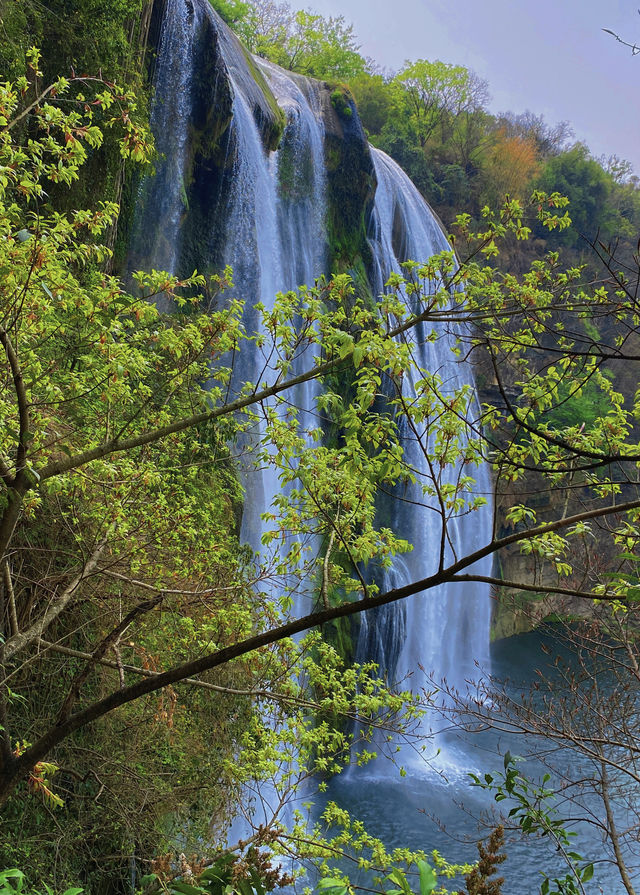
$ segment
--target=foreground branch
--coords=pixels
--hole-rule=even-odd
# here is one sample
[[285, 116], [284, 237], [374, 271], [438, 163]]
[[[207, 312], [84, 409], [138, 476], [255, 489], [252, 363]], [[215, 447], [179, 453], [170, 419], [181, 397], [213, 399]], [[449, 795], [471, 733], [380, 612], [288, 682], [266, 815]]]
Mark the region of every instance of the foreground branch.
[[[366, 599], [341, 605], [309, 614], [173, 668], [154, 677], [142, 680], [115, 692], [58, 723], [21, 755], [13, 760], [0, 774], [0, 806], [4, 804], [19, 781], [55, 747], [72, 733], [118, 708], [165, 687], [182, 682], [259, 649], [339, 618], [344, 618], [399, 601], [442, 584], [454, 581], [466, 569], [483, 558], [509, 545], [568, 527], [582, 521], [640, 508], [640, 499], [615, 507], [604, 507], [542, 525], [494, 540], [468, 556], [426, 578]], [[601, 598], [600, 594], [593, 594], [594, 598]]]

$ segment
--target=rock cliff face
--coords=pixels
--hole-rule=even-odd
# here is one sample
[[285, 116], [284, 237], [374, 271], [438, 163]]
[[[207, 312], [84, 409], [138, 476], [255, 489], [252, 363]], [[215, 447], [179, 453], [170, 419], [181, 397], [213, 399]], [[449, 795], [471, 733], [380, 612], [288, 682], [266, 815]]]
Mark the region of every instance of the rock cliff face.
[[351, 272], [357, 283], [369, 259], [369, 250], [366, 238], [366, 227], [375, 192], [376, 182], [374, 167], [365, 134], [352, 96], [343, 88], [331, 89], [330, 85], [324, 84], [322, 93], [325, 128], [325, 154], [328, 177], [329, 199], [329, 213], [328, 228], [335, 269]]
[[[492, 625], [492, 639], [499, 639], [531, 631], [545, 621], [591, 617], [594, 608], [589, 601], [568, 595], [544, 593], [546, 587], [579, 587], [589, 579], [590, 572], [598, 562], [613, 562], [610, 544], [600, 537], [596, 528], [595, 535], [572, 540], [568, 546], [567, 560], [573, 568], [573, 575], [568, 578], [560, 577], [552, 561], [534, 553], [523, 553], [519, 544], [513, 544], [501, 550], [495, 565], [495, 574], [506, 583], [495, 592]], [[501, 537], [510, 535], [516, 529], [507, 519], [511, 508], [522, 503], [524, 494], [528, 507], [535, 511], [537, 523], [544, 524], [580, 512], [589, 496], [578, 488], [566, 490], [562, 488], [549, 489], [547, 482], [533, 469], [515, 483], [502, 483], [495, 509], [499, 526], [497, 534]], [[490, 391], [480, 389], [479, 399], [497, 403], [496, 396]], [[520, 582], [539, 588], [539, 592], [514, 588], [508, 582]], [[513, 437], [513, 431], [502, 433], [505, 441]]]

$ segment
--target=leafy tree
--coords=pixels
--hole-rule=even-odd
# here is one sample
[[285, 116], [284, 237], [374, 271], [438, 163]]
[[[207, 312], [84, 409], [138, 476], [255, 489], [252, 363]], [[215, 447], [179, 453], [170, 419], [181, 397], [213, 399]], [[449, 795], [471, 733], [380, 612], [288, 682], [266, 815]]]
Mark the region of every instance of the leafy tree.
[[[388, 692], [370, 668], [348, 669], [316, 635], [297, 645], [288, 639], [296, 633], [428, 591], [444, 582], [503, 581], [477, 572], [477, 560], [517, 546], [550, 571], [543, 579], [507, 582], [517, 589], [613, 602], [630, 602], [629, 559], [620, 564], [620, 579], [572, 580], [574, 561], [594, 520], [609, 518], [608, 540], [634, 548], [640, 504], [633, 479], [640, 452], [633, 435], [633, 407], [613, 387], [606, 366], [635, 358], [627, 344], [637, 330], [635, 288], [608, 257], [607, 282], [587, 290], [579, 270], [562, 271], [555, 255], [537, 263], [520, 279], [491, 265], [503, 237], [527, 238], [522, 205], [513, 198], [497, 213], [486, 210], [479, 230], [461, 215], [455, 233], [461, 264], [450, 253], [408, 264], [390, 278], [377, 306], [357, 299], [348, 275], [278, 298], [272, 311], [259, 306], [261, 337], [245, 333], [239, 302], [200, 308], [197, 293], [206, 286], [198, 274], [182, 282], [163, 273], [138, 274], [134, 296], [100, 268], [109, 253], [98, 241], [116, 211], [112, 205], [63, 215], [49, 205], [44, 185], [74, 182], [89, 148], [99, 144], [98, 112], [123, 129], [123, 154], [144, 157], [146, 140], [129, 115], [130, 95], [102, 82], [88, 103], [89, 81], [61, 79], [38, 95], [27, 77], [0, 92], [0, 221], [0, 343], [3, 347], [0, 552], [3, 640], [0, 649], [0, 801], [7, 812], [22, 800], [25, 785], [46, 801], [56, 800], [51, 777], [61, 755], [73, 762], [74, 745], [108, 716], [132, 727], [153, 717], [170, 728], [177, 711], [192, 719], [178, 684], [248, 701], [223, 706], [231, 755], [224, 783], [238, 788], [258, 775], [280, 787], [276, 810], [260, 836], [277, 840], [282, 802], [313, 771], [332, 773], [348, 762], [349, 739], [335, 722], [341, 716], [359, 719], [370, 733], [381, 709], [391, 717], [409, 697]], [[493, 463], [498, 498], [533, 469], [550, 488], [570, 489], [576, 473], [583, 477], [582, 492], [560, 517], [539, 521], [535, 507], [519, 503], [509, 510], [507, 531], [489, 530], [485, 544], [471, 555], [448, 557], [444, 550], [432, 576], [383, 593], [367, 576], [368, 563], [387, 565], [408, 546], [376, 516], [376, 495], [417, 475], [404, 453], [405, 427], [416, 434], [427, 463], [421, 494], [438, 519], [442, 544], [460, 516], [477, 512], [485, 497], [473, 493], [475, 466], [486, 457]], [[257, 571], [235, 540], [229, 445], [259, 422], [265, 435], [256, 459], [274, 465], [285, 489], [265, 521], [266, 563]], [[479, 412], [470, 386], [446, 387], [439, 372], [417, 369], [411, 340], [447, 338], [454, 330], [453, 353], [481, 357], [493, 373], [497, 397]], [[341, 435], [333, 446], [300, 428], [295, 407], [279, 412], [301, 382], [327, 377], [318, 407]], [[590, 384], [608, 399], [588, 426], [558, 426], [556, 407]], [[270, 359], [258, 381], [230, 396], [232, 354], [250, 344]], [[25, 719], [24, 700], [39, 692], [33, 682], [50, 671], [59, 655], [67, 658], [56, 701], [41, 701], [39, 715]], [[531, 204], [545, 229], [567, 228], [563, 197], [536, 192]], [[291, 618], [291, 595], [303, 583], [315, 588], [319, 609]], [[272, 728], [260, 723], [249, 707], [256, 701], [282, 707]], [[575, 323], [586, 315], [616, 321], [606, 339]], [[311, 340], [319, 345], [321, 361], [298, 373], [299, 358]], [[171, 757], [171, 737], [157, 748], [181, 775], [193, 757]], [[323, 556], [306, 556], [301, 545], [312, 537], [327, 545]], [[230, 271], [207, 283], [209, 292], [224, 290]], [[174, 302], [176, 314], [160, 314], [154, 297]], [[302, 666], [310, 683], [308, 694], [293, 672]], [[19, 140], [19, 122], [29, 125], [30, 141]], [[248, 702], [249, 724], [233, 723]], [[349, 379], [350, 399], [338, 384]], [[416, 713], [410, 699], [405, 724]], [[383, 394], [390, 412], [378, 412]], [[402, 387], [412, 377], [415, 393]]]
[[466, 68], [438, 61], [419, 60], [405, 66], [394, 78], [394, 83], [401, 86], [406, 96], [408, 106], [421, 146], [425, 145], [438, 128], [441, 133], [441, 138], [444, 142], [452, 122], [463, 112], [471, 112], [484, 108], [488, 99], [487, 84]]
[[273, 0], [252, 0], [246, 18], [239, 31], [245, 43], [251, 51], [266, 58], [271, 58], [271, 54], [277, 54], [289, 39], [294, 23], [294, 12], [288, 3], [278, 3]]
[[313, 77], [333, 81], [348, 81], [364, 73], [367, 64], [360, 54], [353, 31], [353, 26], [346, 23], [344, 17], [326, 17], [303, 10], [293, 12], [287, 4], [281, 4], [265, 0], [259, 0], [254, 5], [243, 28], [243, 36], [252, 50], [289, 70]]
[[364, 73], [350, 81], [350, 86], [356, 100], [359, 114], [362, 122], [370, 137], [380, 135], [390, 116], [393, 102], [393, 95], [385, 78], [379, 74]]
[[581, 235], [589, 239], [599, 238], [605, 241], [609, 240], [616, 231], [617, 220], [609, 201], [612, 193], [612, 181], [599, 164], [592, 158], [584, 145], [578, 144], [571, 149], [548, 159], [540, 175], [538, 182], [541, 189], [558, 191], [569, 199], [571, 210], [572, 226], [554, 237], [550, 242], [556, 245], [560, 244], [575, 247]]
[[210, 0], [212, 6], [225, 22], [232, 28], [236, 28], [242, 25], [243, 20], [248, 14], [251, 8], [251, 4], [247, 2], [242, 2], [242, 0]]

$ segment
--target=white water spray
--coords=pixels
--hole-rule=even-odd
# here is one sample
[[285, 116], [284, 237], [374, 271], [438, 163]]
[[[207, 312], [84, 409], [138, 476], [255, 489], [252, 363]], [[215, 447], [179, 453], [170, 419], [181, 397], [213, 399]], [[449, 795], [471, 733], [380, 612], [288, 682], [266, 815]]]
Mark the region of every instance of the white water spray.
[[141, 197], [144, 207], [138, 224], [140, 231], [135, 237], [137, 261], [145, 266], [176, 273], [178, 262], [180, 222], [187, 209], [185, 181], [185, 172], [188, 152], [189, 130], [187, 125], [191, 112], [191, 90], [193, 75], [193, 43], [200, 15], [200, 7], [184, 0], [168, 0], [161, 31], [154, 83], [155, 93], [150, 122], [160, 153], [155, 165], [156, 175], [145, 184], [149, 191], [148, 195]]
[[[474, 583], [444, 585], [364, 617], [358, 652], [360, 659], [374, 659], [389, 679], [401, 682], [415, 692], [432, 689], [432, 680], [445, 682], [464, 695], [470, 683], [488, 672], [491, 604], [488, 586]], [[375, 261], [375, 292], [380, 295], [391, 272], [402, 272], [401, 263], [406, 260], [424, 261], [451, 247], [426, 202], [401, 168], [380, 150], [372, 149], [378, 185], [372, 223], [371, 244]], [[395, 533], [413, 544], [413, 551], [396, 558], [392, 569], [384, 575], [381, 585], [383, 591], [425, 578], [437, 571], [443, 533], [442, 519], [434, 499], [423, 498], [422, 484], [435, 484], [424, 453], [434, 435], [425, 432], [422, 445], [404, 421], [402, 431], [406, 463], [417, 472], [416, 484], [396, 491], [387, 507]], [[457, 361], [452, 351], [454, 337], [437, 325], [427, 324], [438, 333], [436, 341], [428, 341], [424, 323], [413, 334], [411, 345], [417, 368], [403, 385], [408, 397], [414, 395], [421, 368], [441, 375], [444, 392], [474, 385], [468, 364]], [[487, 504], [479, 510], [449, 517], [444, 547], [446, 563], [475, 551], [490, 539], [492, 521], [489, 472], [484, 464], [469, 473], [476, 479], [475, 494], [487, 497]], [[490, 558], [473, 567], [478, 574], [490, 575]], [[453, 466], [448, 472], [448, 482], [453, 483], [461, 470]], [[422, 728], [426, 737], [434, 718], [426, 717]]]

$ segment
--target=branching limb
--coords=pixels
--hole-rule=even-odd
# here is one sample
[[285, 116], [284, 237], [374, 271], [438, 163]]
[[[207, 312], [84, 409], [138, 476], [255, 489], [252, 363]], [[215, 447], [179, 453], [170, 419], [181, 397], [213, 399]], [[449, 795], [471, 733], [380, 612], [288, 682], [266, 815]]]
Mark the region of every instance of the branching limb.
[[16, 607], [15, 595], [13, 585], [11, 573], [8, 560], [5, 560], [3, 567], [3, 579], [8, 606], [9, 619], [11, 636], [15, 636], [19, 634], [19, 628]]
[[[492, 542], [454, 563], [450, 567], [424, 579], [354, 603], [345, 603], [304, 616], [183, 664], [117, 691], [73, 714], [62, 723], [51, 728], [15, 761], [11, 779], [0, 794], [0, 805], [6, 801], [20, 778], [57, 745], [75, 731], [100, 718], [117, 708], [156, 691], [230, 662], [251, 652], [339, 618], [352, 616], [364, 610], [393, 603], [450, 581], [474, 563], [508, 545], [573, 525], [577, 522], [609, 515], [612, 511], [611, 506], [582, 513], [510, 535]], [[618, 512], [640, 508], [640, 499], [613, 508]]]
[[41, 638], [47, 629], [65, 610], [74, 597], [80, 585], [94, 572], [107, 544], [106, 539], [102, 539], [81, 570], [72, 580], [62, 593], [51, 605], [39, 621], [26, 630], [16, 634], [8, 639], [4, 647], [4, 661], [9, 662], [16, 655], [27, 647]]
[[329, 602], [328, 598], [329, 586], [329, 567], [331, 555], [333, 548], [336, 534], [335, 529], [333, 529], [330, 536], [323, 563], [323, 579], [321, 595], [323, 605], [325, 609], [329, 609]]
[[[135, 619], [155, 608], [162, 600], [164, 595], [160, 594], [154, 598], [139, 604], [131, 610], [112, 632], [105, 637], [90, 656], [85, 666], [76, 676], [72, 683], [68, 694], [63, 703], [58, 716], [58, 724], [62, 722], [68, 718], [81, 690], [91, 671], [104, 657], [110, 647], [118, 642], [121, 636]], [[122, 675], [120, 684], [124, 686], [124, 680]]]
[[638, 55], [640, 52], [640, 48], [637, 44], [628, 42], [623, 39], [615, 32], [606, 28], [601, 29], [607, 33], [613, 36], [616, 40], [618, 42], [632, 50], [632, 56]]
[[0, 326], [0, 343], [3, 347], [11, 369], [17, 401], [19, 418], [19, 435], [16, 453], [16, 470], [18, 474], [25, 466], [30, 430], [30, 419], [28, 398], [20, 364], [16, 351], [5, 328]]
[[612, 845], [618, 870], [622, 881], [628, 895], [636, 895], [622, 852], [620, 840], [609, 794], [609, 777], [606, 762], [601, 762], [601, 794], [606, 813], [608, 829], [607, 833]]

